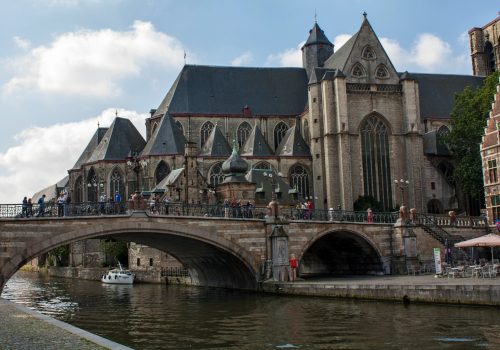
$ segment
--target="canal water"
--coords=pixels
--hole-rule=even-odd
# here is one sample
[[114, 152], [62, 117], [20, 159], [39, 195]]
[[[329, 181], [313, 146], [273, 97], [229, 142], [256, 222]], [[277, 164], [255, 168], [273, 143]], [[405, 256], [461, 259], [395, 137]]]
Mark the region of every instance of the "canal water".
[[406, 305], [395, 303], [315, 298], [278, 296], [210, 288], [140, 284], [132, 286], [104, 285], [99, 282], [56, 278], [30, 273], [18, 273], [9, 280], [1, 296], [96, 334], [136, 349], [371, 349], [500, 349], [500, 317], [498, 308], [433, 305]]

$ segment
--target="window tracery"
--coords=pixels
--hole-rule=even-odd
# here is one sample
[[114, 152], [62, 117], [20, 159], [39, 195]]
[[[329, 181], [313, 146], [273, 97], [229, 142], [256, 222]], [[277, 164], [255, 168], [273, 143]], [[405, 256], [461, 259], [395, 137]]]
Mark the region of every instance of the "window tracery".
[[288, 125], [283, 122], [279, 122], [275, 127], [274, 130], [274, 142], [275, 150], [276, 150], [284, 137], [289, 128]]
[[237, 136], [239, 148], [241, 148], [245, 143], [252, 130], [251, 126], [248, 122], [244, 122], [239, 125], [239, 126], [237, 130]]
[[308, 171], [303, 166], [299, 165], [294, 165], [290, 170], [290, 175], [289, 179], [290, 187], [296, 189], [300, 197], [304, 199], [310, 196], [310, 189], [309, 185], [310, 181], [310, 177]]
[[353, 67], [351, 73], [353, 77], [361, 78], [366, 76], [366, 73], [364, 68], [360, 63], [356, 63]]
[[205, 143], [208, 138], [214, 127], [214, 125], [212, 122], [208, 121], [202, 125], [200, 133], [200, 146], [202, 147]]
[[215, 186], [222, 183], [224, 179], [224, 175], [222, 169], [222, 161], [218, 163], [214, 164], [210, 170], [209, 180], [211, 185], [215, 187]]

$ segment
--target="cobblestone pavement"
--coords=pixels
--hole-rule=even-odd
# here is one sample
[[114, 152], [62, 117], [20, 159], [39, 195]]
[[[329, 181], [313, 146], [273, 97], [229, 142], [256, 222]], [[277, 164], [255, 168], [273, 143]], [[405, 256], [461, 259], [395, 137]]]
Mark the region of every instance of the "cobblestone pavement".
[[[130, 349], [56, 320], [5, 300], [0, 299], [0, 350], [63, 350], [65, 349], [72, 350]], [[101, 342], [104, 346], [96, 344]]]

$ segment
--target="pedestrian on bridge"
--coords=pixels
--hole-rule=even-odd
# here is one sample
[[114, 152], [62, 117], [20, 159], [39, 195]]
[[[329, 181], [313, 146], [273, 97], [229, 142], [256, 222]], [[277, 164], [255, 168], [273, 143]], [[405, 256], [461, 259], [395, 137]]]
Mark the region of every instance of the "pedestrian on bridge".
[[28, 202], [27, 197], [24, 197], [22, 203], [22, 211], [21, 216], [23, 217], [27, 217], [27, 208]]
[[46, 195], [44, 194], [39, 198], [38, 203], [38, 212], [37, 216], [39, 217], [43, 217], [45, 213], [45, 201]]

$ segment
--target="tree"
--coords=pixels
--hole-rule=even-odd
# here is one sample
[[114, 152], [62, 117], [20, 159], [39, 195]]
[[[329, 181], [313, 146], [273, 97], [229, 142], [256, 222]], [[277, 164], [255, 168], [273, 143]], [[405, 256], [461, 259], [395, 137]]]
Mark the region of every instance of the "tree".
[[128, 265], [128, 248], [126, 242], [118, 242], [111, 239], [107, 240], [101, 240], [100, 243], [101, 250], [105, 253], [107, 262], [108, 258], [112, 259], [113, 263], [117, 260], [124, 265]]
[[483, 86], [477, 89], [466, 87], [463, 92], [455, 94], [455, 103], [450, 116], [452, 128], [451, 132], [446, 136], [445, 141], [454, 160], [455, 167], [453, 178], [462, 191], [471, 198], [479, 198], [484, 191], [483, 184], [482, 165], [480, 151], [480, 145], [493, 100], [500, 74], [495, 72], [486, 78]]

